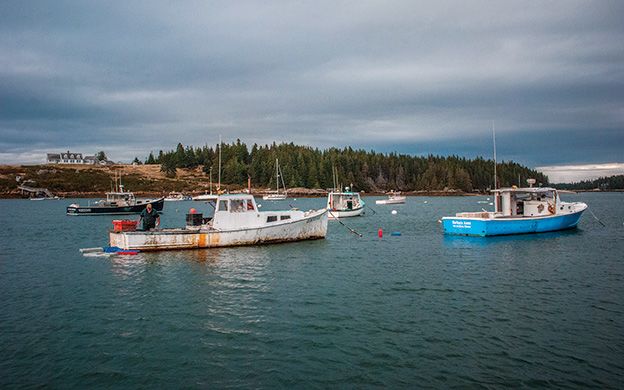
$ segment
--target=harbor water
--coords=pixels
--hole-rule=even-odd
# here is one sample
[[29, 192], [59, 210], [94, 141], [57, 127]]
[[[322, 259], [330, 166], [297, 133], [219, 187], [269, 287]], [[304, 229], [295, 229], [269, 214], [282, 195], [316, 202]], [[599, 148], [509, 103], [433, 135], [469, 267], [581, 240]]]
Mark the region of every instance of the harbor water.
[[[621, 388], [624, 376], [624, 193], [584, 193], [561, 196], [566, 201], [585, 201], [590, 207], [576, 230], [545, 234], [484, 238], [443, 236], [438, 219], [459, 212], [493, 208], [480, 197], [409, 197], [404, 205], [375, 206], [375, 197], [364, 197], [369, 206], [365, 216], [342, 221], [364, 236], [360, 238], [332, 220], [326, 240], [249, 247], [140, 254], [136, 256], [83, 257], [78, 249], [106, 245], [112, 216], [65, 216], [65, 207], [76, 200], [68, 199], [54, 201], [0, 200], [0, 387], [111, 388], [223, 388], [349, 388], [492, 387]], [[210, 209], [204, 202], [167, 202], [161, 224], [170, 227], [183, 225], [188, 208]], [[324, 207], [325, 199], [289, 199], [280, 203], [258, 200], [264, 210], [293, 206], [303, 209]], [[589, 209], [605, 224], [596, 222]]]

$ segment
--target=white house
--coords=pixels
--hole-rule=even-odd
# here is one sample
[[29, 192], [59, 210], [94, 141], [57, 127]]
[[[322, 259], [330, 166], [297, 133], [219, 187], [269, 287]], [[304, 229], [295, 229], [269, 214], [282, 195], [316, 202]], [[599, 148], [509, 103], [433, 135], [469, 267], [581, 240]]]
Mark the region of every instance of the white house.
[[47, 153], [47, 163], [50, 164], [95, 164], [98, 162], [95, 156], [85, 156], [81, 153], [76, 153], [68, 151], [61, 153]]

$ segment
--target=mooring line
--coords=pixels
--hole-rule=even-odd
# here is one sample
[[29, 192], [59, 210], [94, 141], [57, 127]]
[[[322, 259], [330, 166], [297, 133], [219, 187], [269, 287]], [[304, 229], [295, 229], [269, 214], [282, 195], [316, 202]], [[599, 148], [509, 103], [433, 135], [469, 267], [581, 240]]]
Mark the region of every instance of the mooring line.
[[604, 227], [606, 227], [606, 225], [594, 214], [592, 210], [588, 207], [588, 210], [593, 217]]
[[360, 237], [362, 237], [364, 236], [360, 233], [351, 228], [345, 224], [337, 217], [328, 209], [329, 214], [332, 215], [333, 218], [346, 228], [352, 233]]

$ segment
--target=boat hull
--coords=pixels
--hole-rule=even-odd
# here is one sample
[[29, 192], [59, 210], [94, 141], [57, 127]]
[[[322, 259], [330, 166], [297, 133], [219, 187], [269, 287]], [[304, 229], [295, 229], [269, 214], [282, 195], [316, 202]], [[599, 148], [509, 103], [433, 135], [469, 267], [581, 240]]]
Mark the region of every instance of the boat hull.
[[140, 213], [145, 209], [147, 204], [152, 204], [155, 211], [162, 211], [164, 206], [164, 197], [156, 200], [130, 206], [108, 207], [86, 206], [69, 206], [66, 210], [67, 215], [113, 215], [136, 214]]
[[284, 195], [266, 195], [261, 199], [269, 201], [277, 201], [286, 200], [288, 196]]
[[326, 238], [327, 229], [327, 210], [319, 210], [302, 219], [263, 227], [240, 229], [236, 230], [220, 231], [212, 229], [167, 229], [151, 231], [120, 232], [110, 231], [109, 236], [110, 245], [125, 249], [137, 249], [143, 251], [155, 251], [189, 249], [210, 248], [265, 244]]
[[446, 217], [442, 218], [443, 229], [445, 234], [454, 235], [481, 236], [493, 236], [549, 232], [576, 228], [584, 209], [573, 213], [561, 215], [527, 218], [494, 218], [490, 219], [482, 218]]
[[333, 219], [349, 217], [355, 217], [364, 214], [364, 207], [359, 208], [351, 210], [329, 210], [329, 219]]
[[403, 204], [407, 201], [404, 198], [402, 199], [388, 199], [376, 200], [376, 204], [379, 205], [399, 204]]

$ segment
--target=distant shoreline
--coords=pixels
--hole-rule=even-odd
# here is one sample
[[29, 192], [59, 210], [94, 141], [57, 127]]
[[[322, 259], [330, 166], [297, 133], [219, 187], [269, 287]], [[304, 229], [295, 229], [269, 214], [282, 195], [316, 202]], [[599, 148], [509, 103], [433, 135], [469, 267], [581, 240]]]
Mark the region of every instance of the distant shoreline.
[[[65, 198], [105, 198], [106, 192], [111, 191], [113, 178], [117, 174], [122, 173], [122, 181], [127, 191], [131, 191], [138, 197], [159, 198], [173, 191], [180, 192], [191, 195], [197, 195], [211, 191], [209, 177], [199, 169], [178, 169], [177, 177], [169, 178], [160, 169], [160, 165], [123, 165], [103, 166], [81, 165], [0, 165], [0, 199], [15, 199], [35, 197], [32, 192], [27, 193], [18, 187], [23, 186], [31, 188], [48, 189], [53, 195]], [[402, 195], [435, 197], [452, 196], [486, 196], [492, 194], [488, 191], [465, 192], [453, 189], [434, 190], [402, 191]], [[288, 195], [293, 198], [327, 197], [328, 189], [288, 188]], [[247, 188], [240, 185], [222, 185], [221, 188], [231, 193], [244, 192]], [[252, 194], [260, 196], [274, 192], [271, 188], [254, 188], [252, 183]], [[389, 192], [374, 191], [372, 192], [359, 192], [363, 196], [386, 196]], [[577, 190], [573, 192], [623, 192], [624, 189], [605, 190]], [[216, 192], [217, 183], [212, 182], [212, 192]]]

